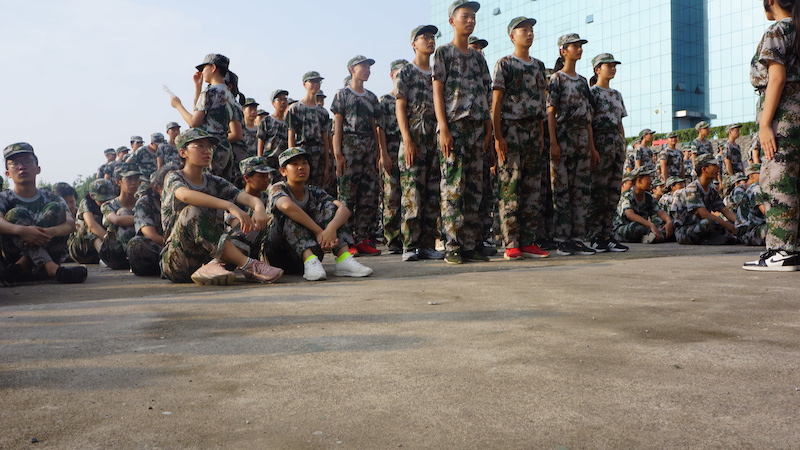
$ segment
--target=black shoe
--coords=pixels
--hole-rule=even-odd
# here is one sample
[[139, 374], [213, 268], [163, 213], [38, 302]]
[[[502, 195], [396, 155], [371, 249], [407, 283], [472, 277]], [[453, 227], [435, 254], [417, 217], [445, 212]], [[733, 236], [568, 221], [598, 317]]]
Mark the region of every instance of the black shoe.
[[463, 263], [463, 259], [459, 251], [455, 250], [457, 251], [447, 251], [446, 250], [444, 259], [446, 263], [451, 264], [461, 264]]
[[64, 267], [59, 267], [56, 272], [55, 279], [58, 283], [72, 284], [84, 282], [87, 278], [88, 272], [86, 267], [81, 265], [82, 266]]
[[401, 254], [403, 253], [402, 244], [396, 239], [392, 239], [387, 246], [388, 248], [388, 253], [391, 254]]
[[481, 243], [476, 246], [475, 252], [481, 254], [481, 255], [486, 257], [491, 256], [493, 256], [497, 254], [497, 249], [494, 247], [490, 246], [486, 246], [485, 243]]
[[482, 262], [487, 262], [491, 260], [477, 249], [476, 250], [464, 251], [462, 253], [464, 259], [466, 260]]
[[557, 254], [564, 256], [571, 256], [576, 254], [577, 250], [574, 245], [572, 241], [566, 241], [558, 243], [557, 248]]
[[593, 249], [585, 245], [582, 241], [578, 240], [573, 240], [572, 243], [576, 250], [576, 254], [578, 255], [589, 256], [598, 253]]
[[596, 238], [591, 241], [591, 248], [595, 250], [598, 253], [600, 253], [608, 251], [608, 245], [610, 242], [610, 240], [603, 238]]
[[543, 239], [536, 242], [536, 245], [542, 249], [543, 250], [548, 251], [557, 250], [558, 248], [558, 243], [551, 239]]
[[771, 249], [761, 254], [758, 260], [744, 263], [742, 267], [744, 270], [757, 271], [779, 271], [781, 272], [796, 271], [800, 268], [798, 265], [798, 254], [781, 250], [777, 250]]
[[22, 274], [22, 267], [15, 263], [9, 265], [4, 268], [0, 267], [0, 283], [7, 287], [13, 286], [13, 284], [19, 280]]
[[629, 247], [620, 243], [620, 242], [613, 238], [608, 241], [607, 246], [607, 251], [612, 252], [624, 252], [629, 250]]

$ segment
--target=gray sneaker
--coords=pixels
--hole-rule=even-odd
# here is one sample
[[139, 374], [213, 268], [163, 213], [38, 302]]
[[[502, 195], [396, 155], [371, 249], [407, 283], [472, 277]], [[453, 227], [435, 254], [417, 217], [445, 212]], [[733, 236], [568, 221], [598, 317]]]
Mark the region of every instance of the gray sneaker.
[[419, 259], [437, 260], [441, 260], [445, 258], [445, 253], [431, 248], [420, 248], [418, 251], [418, 255]]
[[402, 256], [402, 260], [405, 261], [416, 261], [420, 258], [418, 258], [418, 254], [416, 249], [408, 249], [403, 251]]

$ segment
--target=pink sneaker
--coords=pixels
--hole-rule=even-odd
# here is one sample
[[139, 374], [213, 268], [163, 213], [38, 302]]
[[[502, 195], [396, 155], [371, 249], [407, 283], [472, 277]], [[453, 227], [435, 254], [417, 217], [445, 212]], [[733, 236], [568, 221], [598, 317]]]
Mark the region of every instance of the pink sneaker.
[[227, 270], [221, 262], [216, 260], [213, 260], [202, 266], [190, 276], [194, 283], [201, 285], [233, 285], [236, 277], [234, 273]]
[[540, 247], [534, 244], [530, 244], [532, 245], [522, 246], [521, 251], [524, 256], [536, 258], [544, 258], [549, 257], [550, 253], [541, 249]]
[[272, 283], [282, 276], [284, 272], [282, 269], [271, 266], [264, 262], [259, 260], [251, 260], [250, 262], [242, 271], [246, 279], [251, 282], [268, 283]]

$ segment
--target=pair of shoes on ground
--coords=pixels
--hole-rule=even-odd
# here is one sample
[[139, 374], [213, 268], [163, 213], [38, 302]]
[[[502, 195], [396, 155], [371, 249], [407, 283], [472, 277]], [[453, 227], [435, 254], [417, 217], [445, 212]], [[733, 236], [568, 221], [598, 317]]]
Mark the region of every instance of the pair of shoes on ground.
[[800, 270], [800, 255], [796, 252], [790, 252], [783, 250], [770, 249], [760, 255], [759, 259], [754, 261], [745, 262], [742, 267], [744, 270], [755, 271], [762, 271], [785, 272], [796, 271]]
[[[201, 285], [234, 285], [236, 278], [235, 273], [227, 269], [223, 263], [217, 260], [213, 260], [202, 266], [194, 272], [191, 276], [192, 281]], [[259, 260], [250, 259], [241, 270], [247, 281], [262, 283], [272, 283], [282, 276], [284, 272], [282, 269], [271, 266], [264, 262]]]
[[504, 259], [509, 260], [521, 260], [525, 258], [544, 258], [549, 257], [550, 253], [541, 249], [540, 247], [535, 244], [524, 246], [517, 248], [507, 248], [504, 253]]
[[441, 260], [445, 258], [445, 253], [431, 248], [422, 248], [418, 249], [408, 249], [403, 251], [402, 258], [403, 261], [432, 260]]
[[461, 251], [463, 250], [455, 250], [451, 251], [446, 251], [444, 257], [445, 262], [449, 264], [461, 264], [466, 261], [487, 262], [491, 260], [479, 251], [475, 250]]
[[598, 253], [607, 252], [624, 252], [629, 250], [629, 247], [622, 244], [617, 240], [613, 238], [596, 238], [591, 241], [590, 247]]
[[[366, 277], [373, 273], [372, 269], [359, 263], [351, 254], [341, 261], [335, 264], [335, 275], [343, 277]], [[327, 274], [319, 258], [315, 257], [311, 257], [304, 262], [304, 271], [303, 278], [310, 281], [327, 280]]]
[[[70, 267], [60, 266], [57, 270], [53, 279], [57, 282], [65, 284], [73, 284], [82, 283], [87, 279], [88, 271], [84, 265]], [[0, 265], [0, 282], [5, 286], [10, 287], [22, 277], [23, 271], [22, 267], [15, 263], [9, 265], [4, 268]]]

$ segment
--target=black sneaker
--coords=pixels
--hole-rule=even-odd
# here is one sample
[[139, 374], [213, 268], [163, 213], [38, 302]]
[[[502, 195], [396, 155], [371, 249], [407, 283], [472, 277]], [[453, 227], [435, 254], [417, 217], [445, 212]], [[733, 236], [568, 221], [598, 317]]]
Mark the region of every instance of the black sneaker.
[[608, 251], [608, 245], [610, 241], [606, 239], [602, 238], [594, 238], [591, 243], [591, 248], [595, 250], [598, 253], [600, 253]]
[[463, 263], [463, 259], [460, 253], [461, 252], [457, 250], [455, 251], [447, 251], [446, 250], [444, 259], [447, 264], [461, 264]]
[[620, 243], [620, 242], [613, 238], [608, 241], [607, 246], [607, 251], [612, 252], [624, 252], [629, 250], [629, 247]]
[[473, 261], [483, 262], [487, 262], [491, 260], [487, 256], [477, 249], [475, 250], [465, 251], [462, 253], [463, 259]]
[[402, 246], [400, 242], [396, 239], [393, 239], [388, 245], [388, 253], [391, 254], [402, 254], [403, 252]]
[[551, 239], [543, 239], [536, 241], [536, 245], [542, 249], [543, 250], [548, 251], [557, 250], [559, 246], [558, 243]]
[[475, 252], [480, 254], [485, 257], [492, 256], [496, 255], [498, 251], [497, 250], [494, 246], [488, 246], [484, 243], [481, 243], [476, 246]]
[[755, 261], [745, 262], [742, 267], [744, 270], [755, 271], [775, 271], [782, 272], [797, 271], [800, 267], [798, 267], [798, 254], [787, 252], [783, 250], [778, 250], [770, 249], [760, 255], [759, 259]]
[[572, 241], [559, 242], [557, 248], [557, 254], [564, 256], [571, 256], [576, 254], [577, 250], [574, 245]]
[[4, 268], [0, 267], [0, 283], [7, 287], [13, 286], [14, 283], [19, 280], [22, 274], [22, 267], [15, 263], [9, 265]]
[[572, 242], [573, 246], [576, 250], [576, 254], [579, 255], [588, 256], [596, 254], [595, 250], [585, 245], [582, 241], [578, 240], [573, 240]]
[[81, 265], [82, 266], [64, 267], [58, 267], [55, 277], [55, 280], [60, 283], [71, 284], [84, 282], [87, 278], [88, 273], [86, 267]]

